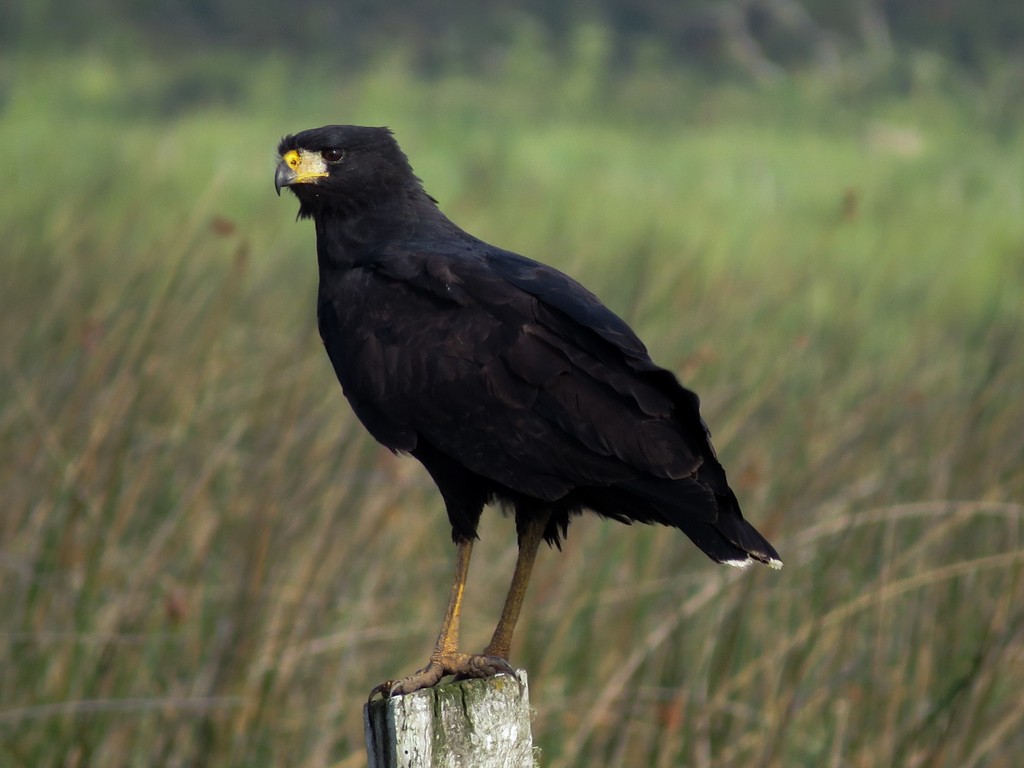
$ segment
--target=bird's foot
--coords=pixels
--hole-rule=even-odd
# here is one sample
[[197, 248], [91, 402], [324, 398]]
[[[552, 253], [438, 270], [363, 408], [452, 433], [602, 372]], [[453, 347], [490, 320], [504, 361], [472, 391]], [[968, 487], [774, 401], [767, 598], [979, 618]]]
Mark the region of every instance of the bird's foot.
[[456, 675], [457, 679], [480, 678], [489, 677], [501, 673], [516, 674], [506, 659], [480, 654], [450, 653], [434, 653], [426, 666], [411, 675], [398, 680], [389, 680], [372, 688], [369, 697], [370, 701], [378, 694], [385, 698], [409, 693], [438, 684], [445, 675]]

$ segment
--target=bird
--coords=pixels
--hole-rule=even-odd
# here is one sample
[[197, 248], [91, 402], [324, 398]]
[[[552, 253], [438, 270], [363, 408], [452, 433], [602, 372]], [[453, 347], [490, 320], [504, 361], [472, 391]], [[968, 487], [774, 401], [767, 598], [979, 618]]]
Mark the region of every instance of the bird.
[[[679, 529], [713, 561], [739, 567], [760, 563], [779, 569], [783, 563], [773, 546], [746, 520], [715, 451], [695, 393], [684, 387], [672, 372], [655, 364], [633, 329], [579, 282], [553, 267], [484, 242], [451, 222], [424, 188], [390, 128], [373, 126], [329, 125], [284, 136], [278, 145], [275, 190], [289, 189], [299, 201], [298, 218], [314, 222], [318, 268], [317, 323], [322, 342], [350, 406], [370, 435], [394, 453], [412, 455], [426, 470], [442, 496], [455, 545], [455, 571], [441, 628], [427, 664], [412, 674], [377, 685], [369, 695], [387, 698], [429, 687], [452, 675], [460, 679], [512, 673], [509, 649], [541, 542], [560, 548], [572, 518], [587, 511], [623, 523], [655, 523]], [[459, 629], [465, 583], [482, 513], [492, 503], [514, 515], [518, 554], [506, 600], [490, 642], [480, 653], [467, 653], [459, 647]]]

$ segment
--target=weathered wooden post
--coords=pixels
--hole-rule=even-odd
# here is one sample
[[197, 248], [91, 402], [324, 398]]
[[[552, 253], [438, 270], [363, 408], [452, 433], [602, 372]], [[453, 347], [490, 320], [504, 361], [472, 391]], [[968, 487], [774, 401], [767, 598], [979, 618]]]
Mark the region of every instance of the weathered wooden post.
[[519, 670], [516, 676], [504, 675], [449, 683], [393, 698], [369, 702], [364, 708], [364, 722], [369, 768], [529, 768], [534, 765], [527, 678], [525, 671]]

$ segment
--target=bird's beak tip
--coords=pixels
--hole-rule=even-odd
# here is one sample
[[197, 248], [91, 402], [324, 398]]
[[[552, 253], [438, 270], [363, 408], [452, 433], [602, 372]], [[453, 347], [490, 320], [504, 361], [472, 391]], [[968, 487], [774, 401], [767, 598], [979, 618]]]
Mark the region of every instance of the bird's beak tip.
[[277, 196], [280, 196], [282, 188], [291, 184], [294, 179], [295, 175], [291, 168], [284, 163], [280, 163], [275, 172], [274, 183]]

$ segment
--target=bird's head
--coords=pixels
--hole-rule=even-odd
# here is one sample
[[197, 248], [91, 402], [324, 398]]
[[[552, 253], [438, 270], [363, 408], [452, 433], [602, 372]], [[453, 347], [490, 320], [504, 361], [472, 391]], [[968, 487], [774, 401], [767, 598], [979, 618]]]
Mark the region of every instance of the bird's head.
[[420, 187], [408, 161], [388, 128], [341, 125], [330, 125], [283, 137], [278, 146], [279, 161], [275, 173], [275, 187], [279, 195], [282, 187], [288, 187], [300, 201], [300, 217], [308, 217], [327, 207], [343, 212], [370, 206]]

